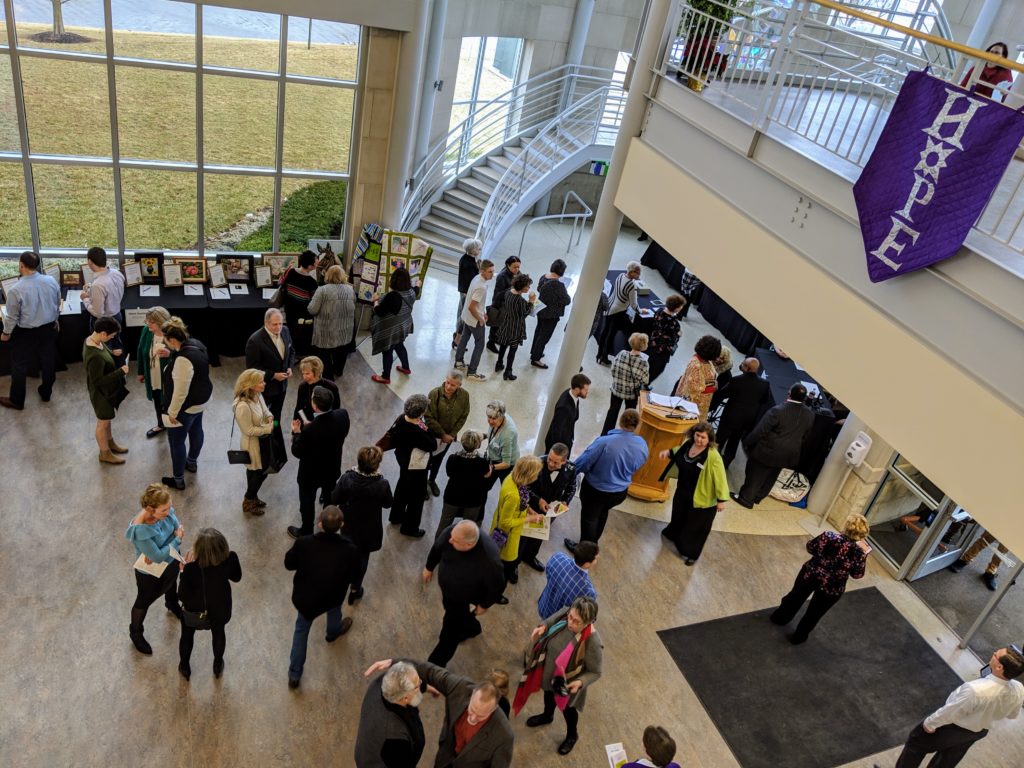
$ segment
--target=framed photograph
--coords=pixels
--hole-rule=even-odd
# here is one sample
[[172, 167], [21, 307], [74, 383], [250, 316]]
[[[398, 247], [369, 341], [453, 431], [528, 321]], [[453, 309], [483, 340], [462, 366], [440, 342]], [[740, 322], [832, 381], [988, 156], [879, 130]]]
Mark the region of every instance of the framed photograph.
[[242, 282], [247, 283], [251, 280], [253, 267], [253, 256], [222, 256], [217, 257], [216, 261], [223, 267], [226, 278], [228, 282]]
[[73, 288], [81, 288], [82, 286], [81, 270], [69, 271], [61, 269], [61, 275], [60, 284], [62, 287]]
[[271, 266], [260, 265], [255, 267], [255, 283], [257, 287], [270, 287], [272, 284]]
[[143, 280], [141, 266], [138, 262], [132, 262], [126, 261], [123, 266], [123, 270], [127, 286], [130, 287], [142, 284]]
[[161, 280], [161, 274], [164, 258], [163, 252], [155, 252], [136, 251], [133, 256], [134, 260], [139, 263], [144, 283], [155, 284], [159, 284]]
[[175, 263], [163, 264], [163, 283], [165, 287], [179, 287], [183, 285], [182, 270], [182, 265]]
[[45, 274], [52, 277], [60, 284], [61, 278], [61, 274], [60, 265], [57, 263], [46, 266], [44, 270]]
[[183, 257], [185, 258], [173, 258], [173, 264], [178, 265], [181, 270], [181, 278], [183, 283], [206, 283], [208, 278], [208, 267], [206, 258], [195, 257], [195, 258]]
[[0, 289], [2, 289], [3, 296], [5, 303], [8, 299], [8, 295], [11, 288], [20, 281], [20, 276], [14, 276], [0, 281]]
[[264, 253], [262, 256], [263, 264], [270, 267], [271, 273], [271, 280], [274, 284], [278, 283], [285, 272], [291, 267], [296, 267], [298, 264], [298, 254], [278, 253]]
[[390, 246], [389, 251], [394, 254], [403, 255], [408, 255], [410, 247], [410, 238], [406, 235], [392, 234], [390, 237]]
[[215, 264], [210, 266], [209, 270], [210, 284], [214, 288], [227, 286], [227, 280], [224, 267], [220, 264]]

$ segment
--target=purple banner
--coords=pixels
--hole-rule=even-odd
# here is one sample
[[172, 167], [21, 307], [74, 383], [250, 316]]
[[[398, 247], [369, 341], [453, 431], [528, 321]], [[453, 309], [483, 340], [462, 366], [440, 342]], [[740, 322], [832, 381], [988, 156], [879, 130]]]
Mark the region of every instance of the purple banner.
[[853, 189], [865, 246], [869, 277], [875, 283], [924, 267], [956, 254], [991, 196], [1024, 136], [1024, 115], [1002, 105], [919, 71], [908, 74], [875, 148]]

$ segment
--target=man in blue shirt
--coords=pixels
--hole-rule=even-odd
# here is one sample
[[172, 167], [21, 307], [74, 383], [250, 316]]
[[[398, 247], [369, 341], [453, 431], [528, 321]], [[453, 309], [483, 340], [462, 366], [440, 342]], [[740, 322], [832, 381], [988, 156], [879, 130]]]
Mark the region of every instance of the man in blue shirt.
[[[626, 409], [618, 421], [618, 428], [592, 442], [576, 462], [577, 473], [585, 475], [580, 489], [581, 511], [581, 541], [598, 542], [606, 524], [609, 511], [624, 500], [633, 475], [648, 459], [648, 447], [645, 440], [634, 432], [639, 424], [639, 412], [635, 409]], [[574, 553], [578, 542], [566, 537], [563, 544]]]
[[49, 402], [56, 376], [57, 348], [57, 320], [59, 315], [61, 296], [59, 286], [54, 278], [39, 272], [40, 258], [27, 250], [20, 256], [19, 267], [20, 280], [6, 292], [6, 309], [0, 341], [11, 342], [11, 384], [9, 397], [0, 397], [0, 406], [22, 411], [25, 400], [26, 377], [29, 371], [39, 368], [42, 382], [37, 391], [44, 402]]
[[598, 558], [599, 548], [597, 544], [587, 541], [582, 541], [577, 544], [573, 558], [563, 552], [557, 552], [549, 558], [546, 568], [547, 583], [538, 600], [538, 612], [542, 620], [546, 619], [561, 609], [571, 606], [576, 598], [585, 596], [597, 601], [597, 594], [590, 578], [589, 571]]

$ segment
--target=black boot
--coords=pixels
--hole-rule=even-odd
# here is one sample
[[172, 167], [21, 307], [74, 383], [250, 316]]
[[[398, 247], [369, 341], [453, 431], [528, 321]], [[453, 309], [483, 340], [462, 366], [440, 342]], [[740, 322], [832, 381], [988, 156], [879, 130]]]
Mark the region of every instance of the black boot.
[[129, 628], [129, 634], [135, 648], [141, 653], [147, 655], [152, 655], [152, 648], [143, 635], [143, 628], [141, 624], [136, 625], [132, 624]]

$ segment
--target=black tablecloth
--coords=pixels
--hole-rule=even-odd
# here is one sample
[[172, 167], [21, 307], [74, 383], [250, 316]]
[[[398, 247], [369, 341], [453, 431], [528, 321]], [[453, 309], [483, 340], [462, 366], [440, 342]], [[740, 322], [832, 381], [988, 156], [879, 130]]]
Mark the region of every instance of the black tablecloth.
[[[220, 365], [219, 356], [242, 357], [248, 337], [263, 325], [263, 316], [270, 303], [261, 296], [263, 289], [249, 286], [249, 295], [231, 294], [231, 298], [224, 300], [209, 298], [210, 286], [204, 286], [203, 296], [185, 296], [183, 288], [168, 288], [160, 286], [160, 297], [141, 297], [139, 286], [126, 288], [121, 312], [133, 309], [150, 309], [156, 306], [162, 306], [174, 315], [181, 317], [189, 329], [189, 333], [207, 346], [212, 366]], [[83, 309], [81, 315], [61, 315], [59, 319], [58, 349], [59, 369], [68, 363], [81, 361], [82, 345], [89, 332], [89, 317]], [[132, 357], [132, 366], [142, 327], [126, 327], [121, 332], [125, 347]], [[10, 346], [0, 343], [0, 375], [10, 375]], [[68, 289], [64, 288], [61, 293], [66, 297]]]
[[[643, 333], [649, 336], [653, 328], [653, 314], [649, 318], [638, 314], [633, 318], [626, 333], [618, 333], [612, 343], [611, 358], [620, 350], [628, 348], [628, 336], [633, 333]], [[653, 313], [662, 307], [665, 303], [651, 290], [647, 295], [638, 295], [637, 302], [641, 310], [648, 310]], [[625, 270], [609, 270], [607, 274], [604, 289], [605, 296], [610, 296], [615, 279]], [[600, 340], [602, 330], [598, 331]], [[600, 328], [603, 328], [603, 320]]]
[[[820, 403], [815, 403], [812, 409], [815, 417], [801, 456], [800, 465], [796, 468], [813, 483], [820, 472], [831, 445], [832, 430], [836, 419], [826, 399], [821, 399]], [[789, 389], [793, 384], [803, 381], [820, 386], [808, 372], [798, 369], [793, 361], [779, 357], [775, 352], [764, 348], [757, 348], [753, 356], [760, 362], [762, 374], [768, 379], [773, 405], [784, 402], [787, 398]]]
[[767, 338], [706, 285], [702, 285], [699, 296], [695, 298], [695, 303], [703, 318], [723, 335], [737, 351], [748, 357], [755, 349], [770, 343]]
[[657, 270], [673, 290], [680, 290], [685, 267], [666, 250], [656, 243], [652, 241], [641, 259], [641, 265]]

